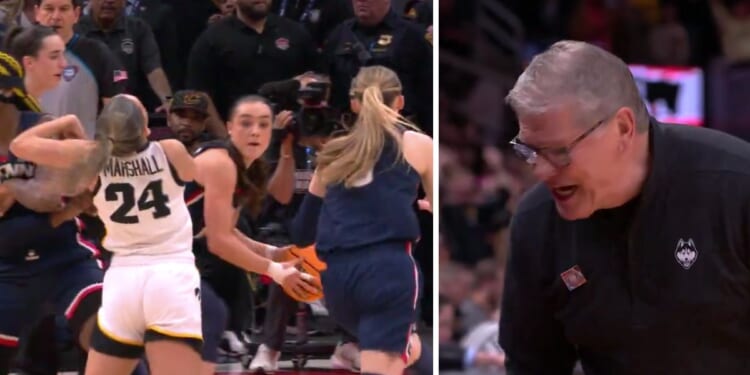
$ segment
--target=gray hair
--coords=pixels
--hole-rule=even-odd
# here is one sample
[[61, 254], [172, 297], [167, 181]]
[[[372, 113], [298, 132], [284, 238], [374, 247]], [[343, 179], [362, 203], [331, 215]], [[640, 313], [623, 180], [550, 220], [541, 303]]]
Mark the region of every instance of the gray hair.
[[626, 64], [616, 56], [596, 46], [584, 42], [564, 40], [557, 42], [544, 52], [534, 57], [529, 65], [517, 80], [515, 85], [506, 98], [506, 102], [511, 106], [518, 116], [543, 114], [571, 99], [577, 109], [577, 113], [581, 121], [595, 122], [603, 118], [593, 118], [611, 115], [620, 107], [629, 107], [634, 113], [637, 131], [644, 131], [648, 129], [649, 115], [646, 107], [639, 93], [632, 74]]
[[103, 108], [97, 121], [95, 139], [100, 142], [108, 145], [108, 153], [114, 156], [122, 157], [135, 152], [146, 142], [143, 129], [147, 126], [146, 119], [141, 109], [134, 100], [124, 95], [116, 95]]

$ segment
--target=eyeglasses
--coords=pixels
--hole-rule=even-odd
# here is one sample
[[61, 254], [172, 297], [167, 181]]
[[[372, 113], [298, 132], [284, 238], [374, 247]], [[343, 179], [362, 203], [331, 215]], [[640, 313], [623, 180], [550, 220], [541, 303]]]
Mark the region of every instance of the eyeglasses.
[[562, 168], [568, 166], [571, 162], [571, 158], [570, 154], [574, 147], [598, 128], [607, 121], [604, 119], [598, 122], [566, 146], [562, 147], [555, 147], [535, 148], [520, 141], [516, 135], [510, 142], [518, 156], [530, 165], [535, 165], [540, 155], [556, 168]]

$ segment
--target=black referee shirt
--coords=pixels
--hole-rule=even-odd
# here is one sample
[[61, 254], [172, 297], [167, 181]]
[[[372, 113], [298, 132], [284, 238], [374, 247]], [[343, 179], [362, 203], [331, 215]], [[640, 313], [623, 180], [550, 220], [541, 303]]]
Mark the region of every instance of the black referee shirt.
[[557, 214], [551, 194], [545, 186], [537, 186], [524, 197], [512, 224], [510, 261], [507, 269], [500, 327], [500, 343], [508, 355], [508, 374], [571, 374], [574, 363], [579, 358], [587, 375], [632, 374], [729, 375], [750, 373], [750, 145], [726, 134], [701, 128], [658, 124], [652, 121], [650, 130], [651, 170], [640, 197], [620, 208], [599, 211], [586, 220], [565, 221]]
[[228, 17], [209, 27], [197, 40], [191, 51], [188, 63], [186, 88], [207, 92], [212, 98], [220, 115], [226, 118], [229, 109], [235, 100], [245, 95], [256, 94], [259, 87], [268, 82], [289, 79], [304, 72], [315, 70], [319, 64], [316, 47], [310, 35], [303, 26], [295, 22], [269, 13], [263, 32], [259, 33], [246, 25], [235, 16]]

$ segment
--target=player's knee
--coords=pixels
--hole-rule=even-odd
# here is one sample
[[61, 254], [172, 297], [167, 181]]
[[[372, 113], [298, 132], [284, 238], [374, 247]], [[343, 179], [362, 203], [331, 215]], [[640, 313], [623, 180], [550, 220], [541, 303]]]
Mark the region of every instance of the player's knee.
[[75, 310], [69, 318], [68, 322], [71, 332], [78, 340], [78, 342], [82, 349], [87, 350], [89, 346], [93, 330], [96, 320], [96, 314], [101, 304], [101, 288], [84, 297], [79, 303]]
[[409, 338], [405, 354], [407, 367], [413, 364], [421, 357], [422, 351], [422, 341], [420, 337], [417, 333], [412, 333]]
[[78, 342], [80, 346], [84, 351], [88, 351], [90, 347], [91, 339], [96, 322], [96, 314], [89, 316], [79, 328], [78, 326], [78, 330], [73, 332], [77, 332]]
[[202, 285], [201, 302], [201, 308], [202, 310], [204, 331], [215, 332], [223, 332], [229, 318], [229, 311], [224, 301], [220, 298], [205, 284]]
[[229, 317], [228, 309], [223, 300], [220, 299], [207, 283], [201, 282], [201, 290], [202, 326], [203, 336], [203, 345], [201, 355], [203, 361], [213, 363], [217, 361], [219, 343], [220, 343], [223, 332], [227, 326]]

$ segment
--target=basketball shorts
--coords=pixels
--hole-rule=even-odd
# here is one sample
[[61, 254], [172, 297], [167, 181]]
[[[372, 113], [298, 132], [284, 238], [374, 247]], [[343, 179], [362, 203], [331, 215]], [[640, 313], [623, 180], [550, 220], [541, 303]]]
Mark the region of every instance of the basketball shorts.
[[420, 277], [418, 269], [412, 256], [410, 243], [382, 243], [362, 248], [341, 250], [328, 253], [318, 253], [319, 257], [327, 264], [327, 268], [321, 275], [325, 304], [333, 320], [358, 339], [361, 350], [371, 350], [399, 354], [406, 360], [408, 353], [408, 340], [415, 327], [417, 316], [416, 307], [419, 299]]
[[[17, 347], [19, 336], [30, 328], [43, 316], [50, 312], [64, 316], [72, 333], [77, 335], [85, 321], [94, 315], [99, 307], [101, 300], [103, 271], [94, 258], [76, 260], [71, 263], [63, 264], [49, 271], [32, 277], [22, 278], [0, 279], [0, 339], [0, 346]], [[63, 252], [69, 249], [58, 249]]]
[[105, 275], [102, 302], [97, 317], [97, 323], [92, 340], [92, 347], [102, 353], [125, 358], [139, 358], [143, 352], [145, 342], [163, 339], [182, 341], [200, 353], [202, 342], [201, 299], [200, 277], [191, 255], [182, 259], [155, 259], [147, 264], [125, 264], [115, 255], [111, 266]]

